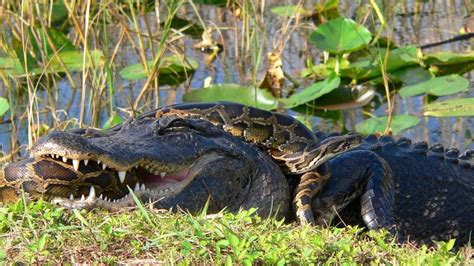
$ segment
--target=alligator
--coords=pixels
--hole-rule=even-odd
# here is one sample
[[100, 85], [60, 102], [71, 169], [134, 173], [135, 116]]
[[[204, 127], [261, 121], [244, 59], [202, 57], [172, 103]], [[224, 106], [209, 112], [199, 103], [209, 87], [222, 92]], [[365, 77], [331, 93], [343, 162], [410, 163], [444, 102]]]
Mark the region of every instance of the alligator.
[[457, 238], [457, 245], [469, 243], [474, 229], [474, 182], [473, 151], [467, 151], [461, 155], [457, 149], [445, 149], [440, 145], [429, 146], [424, 142], [412, 144], [409, 139], [403, 138], [396, 140], [389, 136], [368, 136], [313, 133], [298, 121], [288, 116], [233, 103], [220, 102], [176, 105], [150, 112], [107, 131], [80, 129], [64, 132], [53, 132], [39, 139], [30, 151], [30, 157], [7, 165], [0, 174], [0, 199], [7, 200], [15, 195], [20, 188], [31, 195], [44, 197], [57, 204], [71, 208], [88, 208], [101, 207], [113, 209], [134, 205], [137, 198], [158, 208], [187, 210], [195, 213], [208, 204], [208, 212], [217, 212], [224, 208], [234, 211], [255, 206], [262, 217], [273, 216], [324, 225], [329, 224], [335, 217], [354, 224], [363, 224], [369, 229], [385, 228], [403, 241], [427, 242]]

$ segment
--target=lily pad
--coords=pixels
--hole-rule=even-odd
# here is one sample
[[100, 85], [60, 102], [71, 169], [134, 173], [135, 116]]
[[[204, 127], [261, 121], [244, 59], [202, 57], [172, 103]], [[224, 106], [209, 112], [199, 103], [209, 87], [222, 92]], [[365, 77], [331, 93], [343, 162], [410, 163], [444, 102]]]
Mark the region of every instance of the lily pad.
[[372, 36], [368, 29], [352, 20], [347, 18], [337, 18], [323, 24], [314, 31], [310, 36], [310, 40], [317, 48], [335, 54], [342, 54], [358, 50], [367, 45], [372, 40]]
[[340, 77], [332, 73], [328, 78], [323, 81], [315, 83], [312, 85], [304, 89], [299, 92], [294, 94], [287, 98], [280, 99], [280, 102], [282, 102], [285, 108], [289, 109], [297, 106], [314, 100], [326, 94], [339, 87], [340, 83]]
[[6, 99], [2, 97], [0, 97], [0, 116], [4, 115], [8, 110], [10, 106], [7, 99]]
[[113, 127], [122, 123], [123, 121], [122, 117], [115, 113], [113, 113], [108, 119], [103, 126], [102, 129], [108, 129]]
[[255, 87], [246, 87], [235, 84], [224, 84], [220, 85], [215, 85], [210, 87], [189, 91], [183, 95], [183, 102], [199, 102], [222, 101], [232, 101], [267, 110], [272, 110], [277, 108], [277, 99], [267, 90], [260, 89]]
[[[359, 80], [373, 78], [381, 75], [381, 67], [380, 63], [387, 63], [383, 66], [385, 71], [390, 72], [414, 65], [419, 65], [419, 62], [417, 48], [413, 46], [405, 46], [407, 47], [398, 48], [391, 50], [384, 48], [371, 48], [369, 51], [369, 55], [361, 57], [350, 63], [348, 67], [342, 68], [340, 72], [341, 76]], [[387, 60], [385, 60], [386, 54], [387, 56]]]
[[462, 74], [471, 71], [474, 67], [474, 51], [470, 51], [462, 54], [458, 53], [450, 52], [440, 52], [432, 54], [428, 54], [424, 56], [423, 61], [425, 65], [430, 65], [431, 70], [438, 75], [457, 74]]
[[[29, 33], [31, 42], [35, 57], [39, 57], [40, 53], [44, 53], [48, 56], [52, 56], [55, 50], [59, 52], [74, 51], [77, 49], [72, 42], [65, 34], [58, 30], [51, 28], [34, 27], [36, 28], [30, 29]], [[39, 40], [42, 44], [39, 44], [34, 36], [39, 36]], [[55, 49], [51, 46], [53, 45]], [[35, 33], [34, 35], [33, 30]]]
[[[355, 128], [357, 132], [368, 135], [379, 132], [384, 132], [387, 127], [388, 120], [388, 116], [383, 116], [379, 117], [373, 117], [363, 121], [357, 124]], [[414, 126], [418, 124], [420, 120], [418, 117], [410, 115], [394, 115], [392, 118], [391, 129], [393, 134], [397, 134], [404, 130]]]
[[[67, 71], [74, 72], [82, 71], [83, 67], [83, 52], [79, 51], [66, 51], [51, 56], [45, 68], [39, 67], [30, 68], [28, 75], [36, 75], [44, 73], [58, 73]], [[18, 58], [8, 58], [0, 57], [0, 71], [4, 71], [8, 76], [17, 77], [22, 77], [26, 75], [26, 73], [23, 66]], [[90, 68], [94, 66], [101, 66], [103, 53], [99, 50], [90, 51], [90, 56], [86, 57], [86, 68]], [[64, 65], [64, 67], [60, 62], [60, 58]]]
[[456, 74], [444, 76], [434, 78], [427, 81], [412, 85], [404, 87], [400, 89], [399, 94], [404, 98], [426, 93], [437, 96], [441, 96], [455, 94], [469, 89], [470, 84], [468, 80]]
[[289, 17], [297, 15], [301, 15], [304, 16], [309, 15], [312, 13], [309, 11], [304, 9], [302, 6], [298, 5], [288, 5], [284, 6], [275, 6], [271, 8], [271, 12], [276, 15], [283, 17]]
[[426, 69], [419, 66], [414, 66], [412, 67], [404, 68], [394, 72], [390, 73], [389, 72], [390, 76], [394, 76], [395, 77], [405, 86], [416, 84], [427, 81], [433, 78], [432, 74], [427, 70]]
[[438, 52], [430, 54], [425, 54], [423, 58], [423, 60], [426, 65], [430, 65], [434, 64], [439, 65], [453, 64], [457, 64], [469, 62], [473, 62], [474, 60], [474, 51], [470, 51], [462, 53], [446, 52]]
[[[184, 34], [189, 35], [194, 38], [200, 38], [204, 30], [202, 27], [192, 22], [175, 16], [176, 17], [173, 17], [170, 23], [171, 28], [175, 29], [179, 31], [182, 31]], [[161, 27], [164, 27], [165, 23], [165, 22], [160, 23]]]
[[[158, 71], [159, 73], [160, 85], [176, 85], [181, 83], [195, 71], [198, 67], [197, 61], [190, 59], [184, 60], [176, 56], [169, 56], [162, 59]], [[148, 75], [145, 70], [142, 64], [135, 64], [122, 69], [120, 72], [121, 77], [128, 80], [134, 80], [146, 78]], [[147, 61], [148, 68], [151, 69], [153, 65], [153, 61], [149, 60], [151, 61]]]
[[[47, 73], [52, 73], [65, 72], [67, 68], [67, 70], [71, 72], [78, 72], [83, 70], [83, 51], [66, 51], [52, 56], [48, 65]], [[89, 56], [85, 56], [86, 62], [86, 68], [91, 68], [98, 67], [102, 65], [102, 59], [103, 53], [99, 50], [93, 50], [89, 52]], [[60, 64], [60, 59], [64, 64], [65, 68]]]
[[424, 111], [423, 115], [426, 116], [442, 117], [455, 116], [474, 116], [474, 98], [462, 98], [458, 99], [452, 99], [439, 102], [435, 102], [424, 106]]

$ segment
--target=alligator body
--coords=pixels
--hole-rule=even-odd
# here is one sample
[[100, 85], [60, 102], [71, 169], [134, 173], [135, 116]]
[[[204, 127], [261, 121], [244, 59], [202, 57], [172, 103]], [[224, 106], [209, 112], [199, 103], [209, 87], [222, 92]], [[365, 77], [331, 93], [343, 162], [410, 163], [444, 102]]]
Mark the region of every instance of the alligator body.
[[337, 210], [343, 221], [365, 225], [370, 229], [386, 228], [392, 233], [397, 235], [401, 241], [410, 240], [429, 243], [435, 240], [448, 240], [457, 237], [457, 244], [465, 244], [469, 242], [474, 231], [474, 152], [470, 150], [461, 155], [457, 149], [444, 149], [440, 144], [429, 147], [426, 142], [411, 143], [407, 138], [394, 139], [388, 136], [378, 137], [371, 135], [365, 138], [361, 146], [336, 157], [330, 160], [329, 167], [331, 174], [321, 193], [316, 196], [312, 203], [312, 207], [317, 223], [325, 224], [335, 216]]
[[369, 229], [386, 228], [403, 240], [408, 239], [418, 241], [445, 240], [456, 237], [459, 244], [467, 243], [474, 228], [474, 182], [473, 151], [468, 151], [462, 155], [455, 149], [444, 150], [439, 144], [430, 148], [424, 143], [413, 144], [407, 139], [394, 140], [389, 137], [347, 135], [317, 136], [290, 117], [232, 103], [177, 105], [149, 113], [106, 132], [82, 129], [69, 132], [54, 132], [40, 139], [31, 150], [31, 158], [5, 166], [0, 184], [4, 199], [13, 189], [22, 188], [31, 194], [40, 194], [59, 204], [70, 207], [91, 207], [120, 208], [135, 203], [128, 192], [132, 190], [143, 201], [155, 202], [155, 206], [168, 209], [178, 207], [197, 212], [209, 199], [209, 211], [217, 211], [226, 206], [231, 212], [242, 208], [257, 207], [263, 217], [275, 212], [282, 216], [320, 224], [328, 224], [336, 214], [345, 221], [366, 225]]

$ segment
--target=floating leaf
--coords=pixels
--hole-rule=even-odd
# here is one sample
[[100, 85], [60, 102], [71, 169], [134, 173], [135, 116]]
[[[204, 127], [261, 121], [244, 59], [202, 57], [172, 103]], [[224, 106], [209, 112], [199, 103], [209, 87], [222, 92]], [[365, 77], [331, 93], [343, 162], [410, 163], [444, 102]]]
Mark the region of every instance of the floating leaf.
[[[52, 55], [48, 62], [46, 62], [46, 68], [38, 67], [30, 68], [28, 74], [31, 75], [38, 75], [44, 73], [56, 73], [65, 72], [66, 68], [70, 72], [83, 71], [83, 52], [79, 51], [65, 51], [67, 52], [62, 52]], [[4, 71], [8, 76], [17, 77], [22, 77], [26, 75], [26, 73], [19, 59], [15, 58], [0, 58], [0, 71]], [[86, 68], [96, 67], [102, 65], [102, 51], [98, 50], [89, 51], [90, 56], [86, 57]], [[64, 62], [64, 67], [60, 62]]]
[[0, 71], [4, 72], [7, 76], [11, 76], [14, 77], [19, 76], [24, 74], [24, 70], [23, 67], [18, 58], [10, 58], [0, 57]]
[[342, 54], [358, 50], [368, 44], [372, 38], [371, 33], [363, 26], [358, 24], [352, 20], [347, 18], [337, 18], [335, 19], [323, 24], [314, 31], [310, 36], [310, 41], [315, 44], [317, 48], [335, 54]]
[[373, 78], [381, 75], [382, 68], [380, 64], [382, 63], [386, 72], [390, 72], [410, 66], [417, 65], [419, 64], [418, 52], [416, 47], [412, 46], [408, 46], [391, 50], [384, 48], [370, 48], [368, 56], [361, 57], [354, 61], [346, 68], [341, 68], [340, 74], [341, 76], [359, 80]]
[[214, 5], [223, 7], [231, 4], [235, 1], [231, 0], [195, 0], [192, 2], [199, 4]]
[[298, 106], [316, 99], [320, 97], [325, 94], [326, 94], [339, 87], [340, 81], [340, 77], [332, 73], [326, 80], [319, 82], [315, 83], [312, 85], [304, 89], [299, 92], [294, 94], [287, 98], [279, 99], [284, 105], [284, 107], [289, 109]]
[[415, 66], [413, 67], [403, 68], [403, 69], [390, 73], [390, 75], [392, 75], [396, 77], [405, 86], [411, 85], [423, 82], [429, 80], [433, 77], [431, 73], [427, 70], [426, 69], [419, 66]]
[[6, 99], [2, 97], [0, 97], [0, 116], [4, 115], [7, 110], [8, 112], [8, 110], [10, 106], [7, 100], [8, 99]]
[[[67, 68], [68, 72], [75, 72], [82, 71], [84, 66], [83, 61], [84, 57], [82, 51], [66, 51], [52, 56], [48, 65], [47, 73], [52, 73], [65, 72]], [[98, 67], [102, 65], [102, 59], [103, 53], [99, 50], [93, 50], [89, 51], [89, 55], [85, 57], [86, 61], [86, 68]], [[60, 63], [60, 59], [64, 64], [64, 66]]]
[[424, 82], [419, 83], [414, 85], [406, 86], [400, 89], [399, 94], [403, 97], [409, 97], [421, 94], [426, 93], [437, 96], [449, 95], [468, 90], [470, 85], [469, 80], [466, 79], [456, 74], [444, 76], [434, 78]]
[[108, 119], [104, 125], [103, 125], [102, 129], [108, 129], [113, 127], [122, 123], [123, 121], [122, 117], [115, 113], [113, 113]]
[[[170, 56], [162, 59], [162, 60], [158, 69], [159, 75], [160, 85], [175, 85], [179, 84], [192, 74], [198, 67], [198, 63], [194, 60], [184, 60], [176, 56]], [[142, 64], [136, 64], [127, 67], [121, 70], [120, 74], [122, 78], [130, 80], [142, 79], [147, 77], [147, 74]], [[147, 61], [148, 68], [151, 69], [153, 65], [153, 61]]]
[[423, 62], [427, 65], [431, 65], [434, 64], [438, 65], [455, 64], [459, 64], [474, 61], [474, 51], [470, 51], [461, 53], [447, 52], [438, 52], [430, 54], [425, 54], [423, 58]]
[[[49, 57], [53, 55], [55, 51], [59, 52], [74, 51], [77, 49], [72, 42], [65, 34], [58, 30], [51, 28], [36, 27], [31, 29], [29, 33], [32, 46], [36, 59], [43, 53]], [[39, 36], [40, 41], [36, 39], [35, 36]], [[55, 48], [53, 50], [52, 44]], [[33, 32], [34, 29], [35, 35]]]
[[277, 109], [277, 100], [269, 91], [260, 89], [255, 87], [245, 87], [235, 84], [223, 84], [221, 85], [216, 85], [201, 89], [193, 90], [184, 94], [183, 99], [184, 102], [199, 102], [222, 101], [232, 101], [267, 110]]
[[285, 6], [275, 6], [271, 8], [271, 12], [276, 15], [283, 17], [289, 17], [297, 15], [301, 15], [305, 16], [310, 14], [311, 12], [304, 9], [302, 6], [298, 5], [287, 5]]
[[452, 99], [439, 102], [435, 102], [424, 106], [424, 111], [423, 115], [426, 116], [442, 117], [451, 116], [474, 116], [474, 98], [462, 98], [458, 99]]
[[462, 74], [471, 71], [474, 67], [474, 51], [469, 51], [461, 54], [452, 52], [439, 52], [432, 54], [428, 54], [424, 56], [423, 61], [425, 65], [430, 65], [430, 69], [438, 75], [445, 75], [454, 73], [458, 74]]
[[[192, 37], [197, 38], [201, 37], [202, 33], [203, 33], [204, 29], [200, 26], [187, 20], [174, 16], [171, 21], [170, 24], [171, 28], [175, 29], [182, 32], [183, 33]], [[165, 22], [160, 23], [161, 27], [164, 27], [165, 23]]]
[[[33, 9], [35, 16], [33, 17], [42, 19], [41, 16], [43, 15], [45, 20], [50, 17], [51, 25], [52, 23], [55, 28], [59, 28], [63, 23], [67, 22], [68, 14], [69, 16], [68, 10], [66, 6], [63, 1], [53, 1], [52, 3], [42, 4], [44, 3], [39, 3], [39, 9], [33, 8]], [[52, 10], [49, 9], [52, 8]]]
[[[373, 117], [363, 121], [357, 124], [355, 128], [357, 132], [368, 135], [368, 134], [372, 134], [378, 132], [384, 132], [387, 127], [388, 116], [382, 116], [380, 117]], [[418, 124], [420, 120], [418, 117], [410, 115], [396, 115], [392, 117], [391, 129], [393, 134], [397, 134], [404, 130], [414, 126]]]

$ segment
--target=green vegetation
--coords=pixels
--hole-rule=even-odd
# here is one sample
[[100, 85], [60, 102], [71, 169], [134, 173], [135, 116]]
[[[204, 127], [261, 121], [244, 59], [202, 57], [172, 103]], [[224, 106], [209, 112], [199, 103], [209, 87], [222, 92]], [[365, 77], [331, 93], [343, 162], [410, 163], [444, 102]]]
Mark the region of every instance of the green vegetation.
[[[359, 2], [360, 12], [352, 20], [344, 16], [338, 0], [319, 1], [310, 7], [301, 3], [286, 6], [264, 5], [260, 1], [204, 0], [147, 1], [129, 0], [85, 1], [57, 0], [36, 0], [26, 1], [4, 0], [0, 10], [0, 119], [11, 128], [11, 136], [1, 138], [10, 142], [9, 153], [0, 158], [2, 163], [18, 158], [20, 152], [50, 130], [89, 126], [105, 129], [122, 122], [124, 118], [174, 102], [231, 100], [270, 110], [290, 110], [306, 122], [317, 116], [324, 123], [335, 123], [341, 131], [347, 130], [342, 110], [363, 107], [363, 120], [349, 128], [367, 134], [375, 132], [398, 133], [419, 123], [421, 116], [474, 116], [474, 100], [465, 93], [473, 85], [461, 75], [474, 69], [474, 52], [423, 52], [414, 45], [399, 46], [391, 39], [397, 7], [378, 6], [375, 0], [365, 5]], [[473, 264], [471, 248], [465, 248], [457, 252], [451, 252], [453, 242], [439, 243], [437, 248], [399, 246], [385, 232], [364, 232], [356, 228], [323, 228], [286, 224], [274, 219], [260, 220], [246, 211], [234, 215], [226, 213], [213, 216], [140, 210], [111, 213], [98, 210], [87, 212], [58, 209], [43, 202], [27, 204], [21, 202], [0, 208], [0, 262], [138, 262], [246, 264], [261, 262], [271, 264], [322, 262], [339, 263]], [[284, 66], [296, 58], [279, 58], [284, 49], [299, 42], [298, 50], [306, 65], [287, 74]], [[228, 22], [225, 26], [203, 19], [201, 9], [217, 8], [214, 17], [225, 16]], [[410, 99], [420, 97], [422, 104], [414, 110], [397, 110], [395, 102]], [[269, 31], [268, 16], [278, 17], [277, 29]], [[272, 86], [262, 86], [265, 69], [274, 82]], [[380, 106], [376, 96], [380, 96], [384, 115], [375, 116], [371, 113]], [[191, 80], [200, 68], [207, 76], [197, 77], [203, 84]], [[268, 51], [276, 55], [269, 64], [265, 59]], [[225, 78], [216, 82], [216, 67]], [[290, 42], [297, 34], [305, 37]], [[227, 55], [219, 54], [223, 45]], [[197, 52], [189, 52], [193, 46]]]
[[385, 232], [368, 232], [355, 227], [339, 228], [326, 228], [288, 224], [276, 219], [261, 219], [252, 215], [253, 210], [232, 214], [225, 212], [208, 216], [204, 212], [198, 215], [191, 215], [184, 213], [175, 214], [165, 211], [143, 209], [113, 213], [98, 210], [90, 211], [69, 211], [40, 202], [26, 204], [21, 201], [6, 208], [0, 208], [0, 262], [48, 263], [77, 262], [126, 263], [150, 263], [181, 264], [196, 263], [233, 265], [237, 263], [247, 265], [258, 263], [275, 264], [302, 263], [359, 264], [363, 263], [380, 264], [399, 264], [420, 265], [473, 264], [472, 250], [465, 248], [455, 253], [451, 251], [454, 242], [439, 243], [436, 249], [424, 246], [417, 248], [409, 244], [399, 245]]

